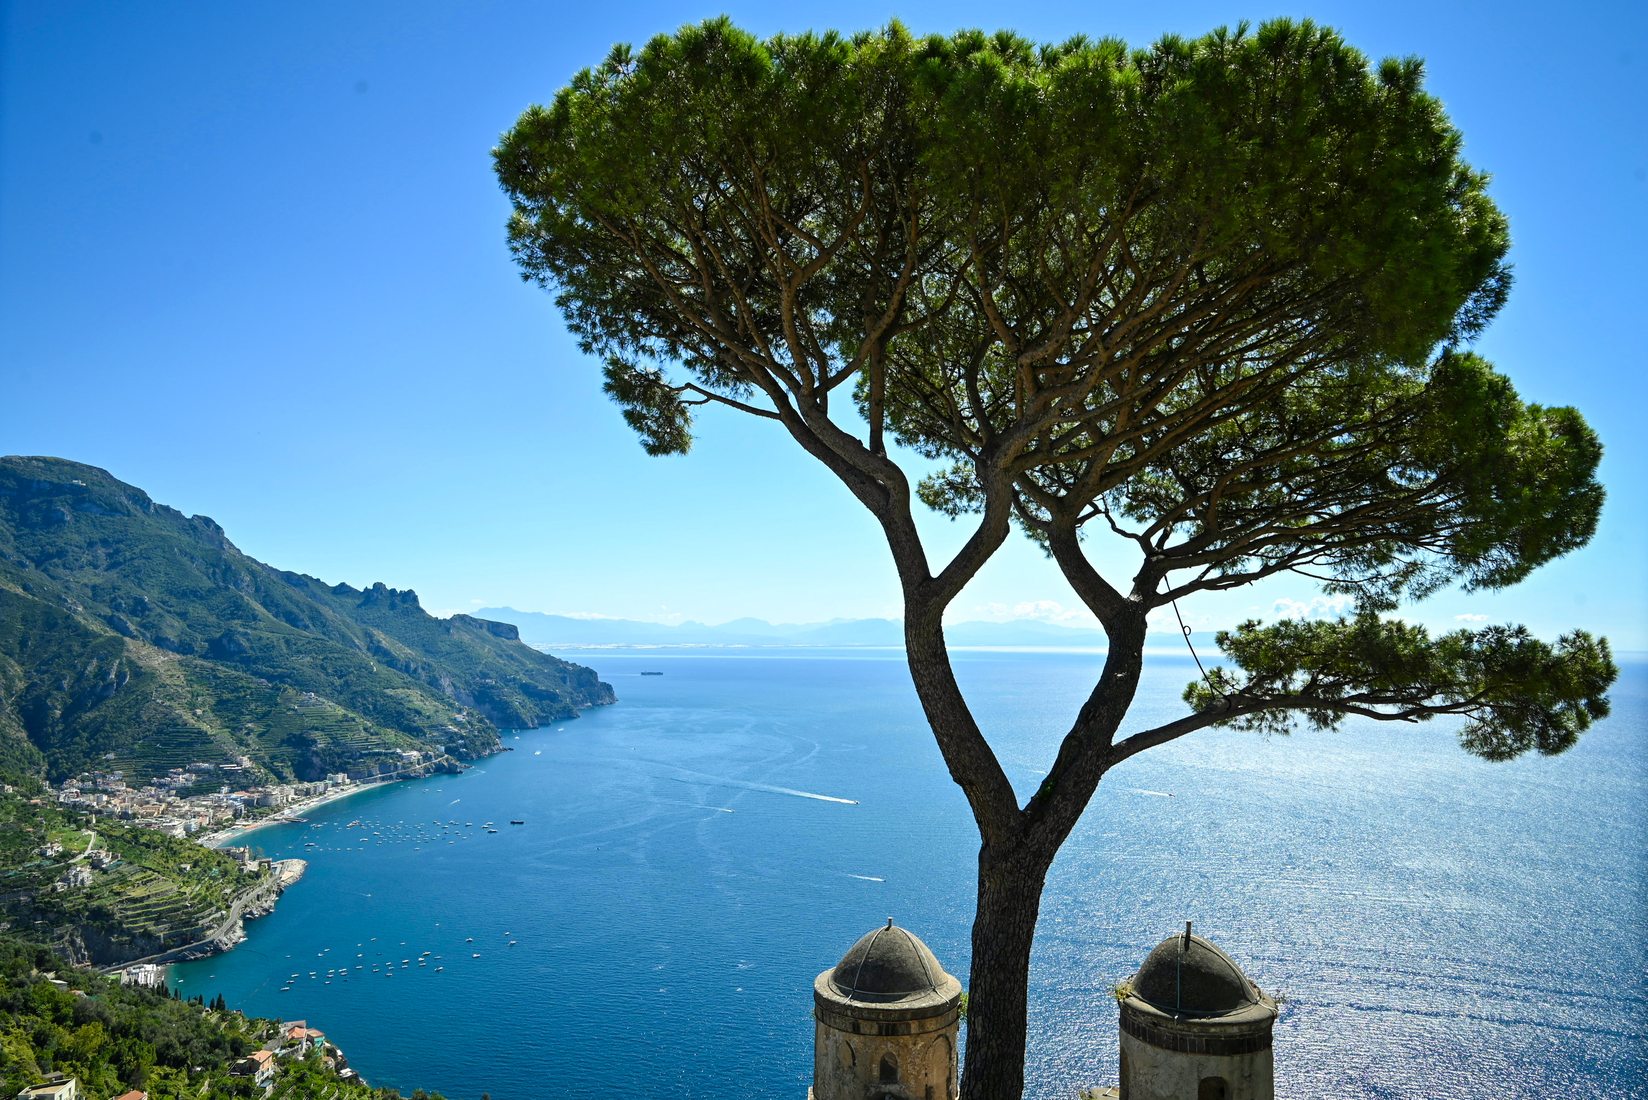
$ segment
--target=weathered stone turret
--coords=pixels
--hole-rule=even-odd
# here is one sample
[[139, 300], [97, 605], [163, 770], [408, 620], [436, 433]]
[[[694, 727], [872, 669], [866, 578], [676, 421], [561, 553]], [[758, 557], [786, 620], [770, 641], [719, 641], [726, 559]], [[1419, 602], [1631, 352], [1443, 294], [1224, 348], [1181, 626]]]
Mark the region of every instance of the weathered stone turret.
[[889, 919], [885, 927], [875, 929], [858, 940], [835, 967], [820, 974], [815, 981], [815, 1064], [811, 1100], [954, 1100], [958, 1095], [957, 1043], [962, 987], [958, 980], [944, 971], [924, 942]]
[[1274, 1100], [1272, 1027], [1277, 1015], [1277, 1003], [1254, 985], [1231, 958], [1212, 943], [1192, 933], [1188, 921], [1184, 932], [1164, 940], [1150, 954], [1135, 975], [1120, 988], [1120, 1100]]

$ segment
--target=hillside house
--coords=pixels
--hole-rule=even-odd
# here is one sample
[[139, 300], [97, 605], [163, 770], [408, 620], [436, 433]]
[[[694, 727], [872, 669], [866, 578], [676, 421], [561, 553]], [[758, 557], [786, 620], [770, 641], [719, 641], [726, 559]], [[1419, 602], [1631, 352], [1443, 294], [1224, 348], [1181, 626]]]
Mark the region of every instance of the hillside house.
[[309, 1028], [306, 1021], [295, 1021], [284, 1024], [282, 1030], [282, 1045], [279, 1053], [284, 1057], [305, 1057], [311, 1050], [321, 1048], [324, 1044], [325, 1038], [324, 1033], [317, 1029]]
[[231, 1067], [231, 1075], [251, 1078], [255, 1084], [266, 1087], [271, 1086], [276, 1072], [275, 1054], [267, 1050], [261, 1050], [252, 1053]]
[[77, 1078], [55, 1073], [44, 1083], [27, 1087], [17, 1094], [17, 1100], [80, 1100]]

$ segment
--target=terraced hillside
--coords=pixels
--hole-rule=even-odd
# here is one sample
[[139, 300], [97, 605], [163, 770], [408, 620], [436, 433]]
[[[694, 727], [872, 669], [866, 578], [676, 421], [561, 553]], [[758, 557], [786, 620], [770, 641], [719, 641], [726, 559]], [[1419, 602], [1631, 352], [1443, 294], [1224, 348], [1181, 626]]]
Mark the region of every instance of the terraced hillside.
[[613, 701], [612, 691], [591, 670], [535, 651], [520, 642], [515, 627], [459, 615], [439, 620], [423, 611], [414, 592], [374, 584], [363, 590], [273, 568], [243, 555], [209, 517], [186, 516], [96, 468], [53, 458], [0, 457], [0, 775], [44, 775], [55, 780], [95, 766], [130, 768], [138, 780], [163, 767], [248, 757], [274, 778], [311, 779], [332, 770], [376, 775], [404, 748], [441, 748], [461, 761], [497, 749], [497, 728], [522, 728], [573, 717], [580, 708]]
[[[90, 817], [54, 806], [49, 792], [0, 793], [0, 923], [15, 933], [55, 948], [64, 958], [110, 966], [208, 939], [247, 894], [270, 886], [268, 870], [248, 874], [227, 853], [129, 824]], [[85, 854], [94, 849], [113, 858], [95, 869]], [[77, 868], [84, 878], [71, 884], [70, 876]]]

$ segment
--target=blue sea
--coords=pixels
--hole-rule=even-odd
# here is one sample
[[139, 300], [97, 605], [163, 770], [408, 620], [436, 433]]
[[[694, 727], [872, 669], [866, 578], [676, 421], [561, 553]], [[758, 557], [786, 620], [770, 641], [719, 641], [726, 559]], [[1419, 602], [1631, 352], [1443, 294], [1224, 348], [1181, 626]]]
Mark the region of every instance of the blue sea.
[[[926, 729], [897, 651], [570, 651], [615, 686], [620, 702], [551, 727], [504, 735], [510, 750], [465, 772], [368, 791], [249, 838], [272, 856], [307, 858], [309, 872], [231, 954], [172, 968], [183, 991], [322, 1028], [373, 1084], [438, 1090], [453, 1098], [806, 1096], [812, 1057], [811, 982], [862, 934], [891, 916], [926, 940], [949, 971], [966, 980], [977, 833]], [[1116, 1008], [1110, 990], [1188, 919], [1284, 1001], [1274, 1040], [1280, 1098], [1648, 1097], [1648, 752], [1648, 664], [1624, 662], [1611, 716], [1564, 756], [1489, 765], [1458, 749], [1455, 724], [1347, 723], [1340, 731], [1269, 737], [1210, 730], [1139, 756], [1110, 774], [1049, 877], [1033, 964], [1028, 1095], [1067, 1100], [1077, 1087], [1117, 1080]], [[1101, 662], [1096, 654], [974, 651], [956, 654], [958, 674], [1015, 785], [1030, 793]], [[1181, 714], [1180, 692], [1196, 671], [1186, 656], [1154, 656], [1128, 727], [1141, 728]]]

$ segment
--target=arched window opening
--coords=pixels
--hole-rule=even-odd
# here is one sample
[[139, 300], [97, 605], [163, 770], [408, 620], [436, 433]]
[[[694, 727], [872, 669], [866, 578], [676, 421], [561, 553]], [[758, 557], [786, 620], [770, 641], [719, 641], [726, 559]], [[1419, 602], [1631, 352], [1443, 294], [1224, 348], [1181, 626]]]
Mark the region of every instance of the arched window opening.
[[1226, 1080], [1221, 1077], [1208, 1077], [1201, 1079], [1198, 1089], [1197, 1100], [1228, 1100], [1229, 1090]]
[[892, 1054], [885, 1054], [881, 1060], [879, 1070], [879, 1083], [884, 1084], [897, 1084], [899, 1079], [897, 1060]]

